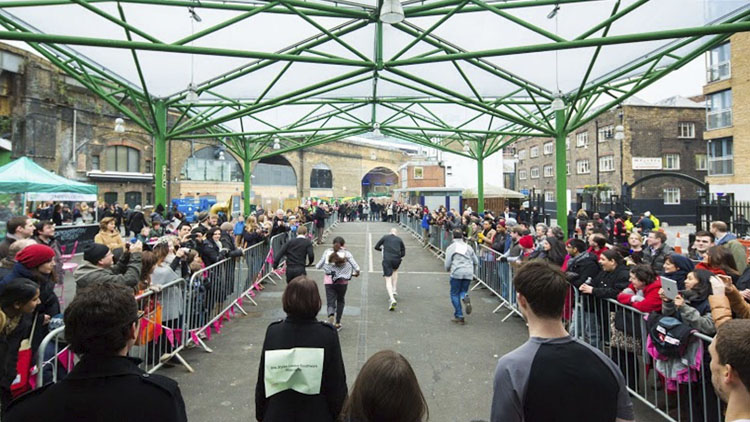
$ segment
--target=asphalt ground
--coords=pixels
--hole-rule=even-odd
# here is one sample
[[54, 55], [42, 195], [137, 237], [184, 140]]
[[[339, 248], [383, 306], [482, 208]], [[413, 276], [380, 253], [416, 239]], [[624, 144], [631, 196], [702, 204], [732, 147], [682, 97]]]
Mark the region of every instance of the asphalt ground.
[[[488, 421], [492, 394], [492, 378], [498, 358], [522, 344], [527, 338], [526, 326], [521, 318], [513, 317], [502, 323], [504, 312], [492, 314], [499, 301], [486, 290], [478, 289], [470, 293], [474, 312], [466, 317], [466, 325], [460, 326], [450, 321], [453, 312], [449, 297], [449, 281], [440, 261], [402, 228], [399, 234], [406, 244], [406, 256], [399, 270], [398, 307], [390, 313], [381, 266], [381, 255], [371, 247], [394, 225], [380, 222], [339, 224], [327, 238], [326, 245], [315, 247], [318, 259], [335, 235], [343, 237], [362, 270], [360, 277], [352, 279], [348, 289], [340, 339], [349, 387], [353, 384], [359, 369], [370, 356], [379, 350], [392, 349], [404, 355], [414, 368], [429, 407], [431, 421], [450, 422]], [[249, 316], [238, 316], [225, 324], [221, 334], [214, 335], [209, 343], [214, 352], [208, 353], [199, 348], [188, 349], [181, 355], [194, 367], [195, 373], [188, 373], [181, 365], [158, 371], [178, 381], [186, 403], [189, 419], [193, 421], [255, 421], [254, 393], [265, 329], [271, 323], [285, 316], [281, 306], [281, 296], [285, 282], [277, 281], [278, 285], [269, 284], [256, 298], [257, 307], [244, 303]], [[637, 421], [663, 421], [654, 413], [636, 402]], [[317, 281], [324, 303], [319, 318], [325, 320], [325, 296], [322, 272], [308, 269], [308, 274]]]

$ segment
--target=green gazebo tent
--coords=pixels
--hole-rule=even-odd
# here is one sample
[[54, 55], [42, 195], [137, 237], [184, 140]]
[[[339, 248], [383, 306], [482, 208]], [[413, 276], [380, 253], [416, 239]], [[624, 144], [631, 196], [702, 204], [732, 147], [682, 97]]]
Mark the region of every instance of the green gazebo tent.
[[18, 159], [0, 167], [0, 193], [19, 193], [24, 194], [24, 210], [26, 201], [43, 201], [47, 200], [58, 201], [97, 201], [97, 186], [68, 179], [53, 173], [45, 169], [26, 157], [22, 157]]

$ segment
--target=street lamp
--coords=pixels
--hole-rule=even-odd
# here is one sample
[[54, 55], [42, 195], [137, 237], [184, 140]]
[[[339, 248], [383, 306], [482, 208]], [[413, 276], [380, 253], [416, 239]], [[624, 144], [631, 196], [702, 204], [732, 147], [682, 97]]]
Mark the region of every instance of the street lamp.
[[405, 17], [404, 11], [402, 6], [400, 0], [384, 0], [381, 8], [380, 17], [381, 22], [389, 24], [395, 24], [399, 23], [403, 21]]
[[194, 82], [190, 82], [187, 88], [186, 100], [190, 103], [194, 103], [198, 101], [199, 96], [197, 92], [196, 86]]
[[614, 138], [615, 140], [620, 141], [624, 140], [625, 137], [624, 132], [624, 127], [621, 123], [615, 127], [615, 131]]

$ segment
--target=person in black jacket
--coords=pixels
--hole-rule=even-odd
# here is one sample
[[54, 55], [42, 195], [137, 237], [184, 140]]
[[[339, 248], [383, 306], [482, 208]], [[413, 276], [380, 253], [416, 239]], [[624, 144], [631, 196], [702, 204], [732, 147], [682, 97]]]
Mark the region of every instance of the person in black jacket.
[[143, 213], [140, 205], [136, 205], [134, 210], [126, 224], [127, 225], [128, 235], [131, 231], [134, 235], [138, 235], [140, 233], [144, 226], [149, 226], [146, 222], [145, 217]]
[[570, 257], [567, 263], [566, 274], [568, 280], [575, 288], [579, 288], [583, 284], [590, 278], [592, 279], [599, 273], [600, 268], [595, 255], [586, 251], [586, 245], [581, 239], [569, 239], [566, 245], [566, 250]]
[[138, 367], [140, 360], [127, 357], [129, 350], [135, 343], [137, 335], [137, 322], [142, 317], [131, 290], [126, 287], [110, 283], [96, 284], [77, 294], [65, 311], [65, 337], [72, 351], [81, 357], [69, 375], [59, 382], [35, 390], [19, 398], [10, 405], [4, 422], [29, 421], [40, 421], [51, 422], [77, 420], [96, 421], [120, 421], [131, 420], [173, 422], [187, 421], [185, 406], [177, 383], [164, 376], [146, 373]]
[[[322, 244], [323, 242], [322, 238], [325, 226], [325, 222], [327, 217], [327, 213], [323, 206], [319, 204], [320, 205], [316, 206], [314, 217], [315, 219], [315, 227], [317, 244]], [[361, 204], [360, 206], [360, 216], [361, 214]]]
[[301, 275], [306, 275], [305, 267], [314, 264], [314, 251], [312, 243], [307, 237], [307, 230], [306, 226], [299, 226], [297, 230], [297, 237], [285, 243], [280, 250], [274, 252], [274, 269], [277, 268], [283, 258], [286, 257], [286, 277], [287, 283], [293, 279]]
[[[264, 422], [336, 422], [347, 396], [346, 375], [337, 330], [328, 323], [315, 320], [322, 306], [322, 302], [316, 282], [304, 276], [299, 276], [288, 284], [282, 296], [283, 308], [287, 315], [286, 319], [272, 323], [267, 329], [262, 351], [255, 392], [256, 420]], [[294, 375], [288, 375], [293, 367]]]
[[394, 311], [397, 304], [396, 298], [398, 294], [397, 292], [398, 270], [402, 259], [405, 255], [405, 247], [401, 238], [397, 236], [398, 232], [396, 228], [392, 228], [389, 233], [381, 238], [373, 248], [378, 251], [383, 251], [383, 259], [382, 263], [383, 269], [383, 275], [385, 278], [387, 291], [390, 299], [389, 310]]
[[[5, 413], [12, 399], [11, 386], [17, 374], [17, 364], [18, 352], [21, 341], [29, 337], [33, 321], [33, 314], [40, 302], [40, 292], [37, 284], [27, 278], [17, 278], [2, 287], [0, 291], [0, 307], [2, 311], [0, 335], [0, 414], [5, 422]], [[34, 338], [36, 347], [42, 338]]]

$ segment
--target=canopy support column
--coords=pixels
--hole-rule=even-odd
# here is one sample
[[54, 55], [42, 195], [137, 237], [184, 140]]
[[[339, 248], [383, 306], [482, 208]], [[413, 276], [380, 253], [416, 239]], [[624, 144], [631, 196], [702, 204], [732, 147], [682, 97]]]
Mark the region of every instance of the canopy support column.
[[556, 140], [555, 149], [556, 195], [557, 225], [561, 228], [564, 235], [568, 234], [567, 219], [567, 182], [566, 139], [567, 136], [565, 124], [566, 118], [565, 113], [565, 109], [555, 111]]
[[478, 172], [477, 177], [478, 177], [477, 192], [477, 213], [484, 213], [484, 198], [483, 167], [483, 163], [484, 157], [483, 152], [483, 148], [478, 148], [477, 155], [477, 168]]
[[249, 216], [251, 211], [250, 209], [251, 183], [251, 178], [252, 176], [251, 171], [250, 148], [249, 141], [248, 143], [246, 139], [244, 142], [244, 183], [243, 208], [245, 217]]
[[166, 154], [167, 132], [167, 107], [163, 100], [154, 102], [155, 127], [155, 131], [153, 135], [154, 141], [154, 169], [155, 191], [154, 206], [161, 204], [168, 209], [167, 174]]

